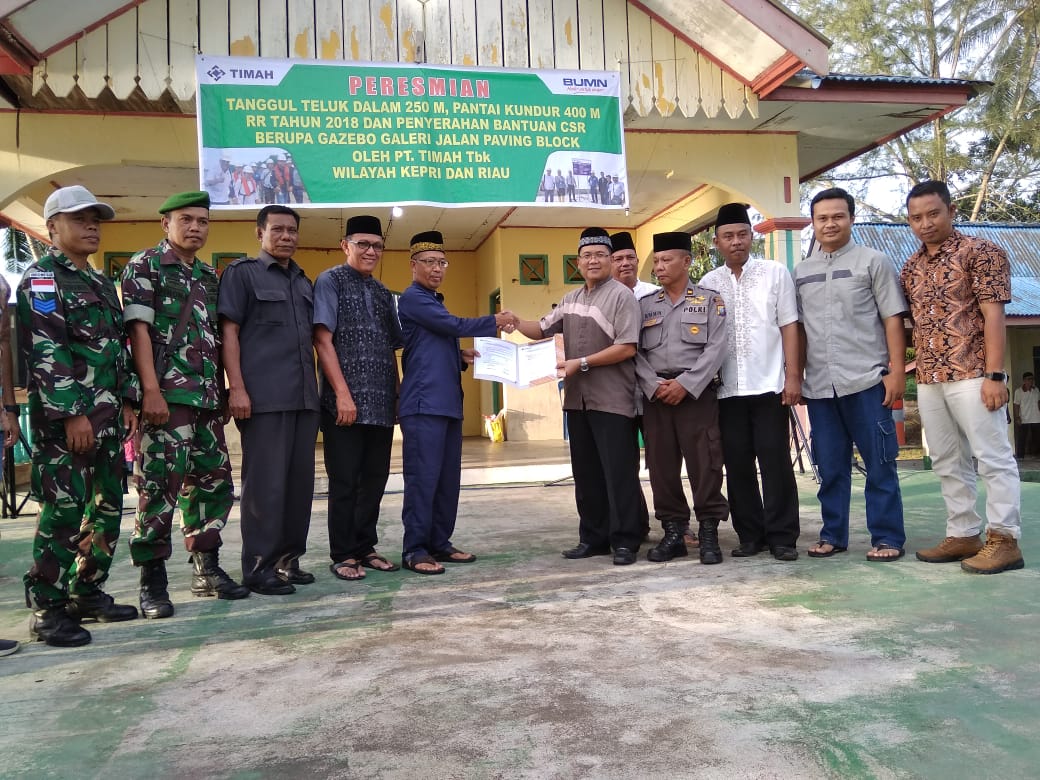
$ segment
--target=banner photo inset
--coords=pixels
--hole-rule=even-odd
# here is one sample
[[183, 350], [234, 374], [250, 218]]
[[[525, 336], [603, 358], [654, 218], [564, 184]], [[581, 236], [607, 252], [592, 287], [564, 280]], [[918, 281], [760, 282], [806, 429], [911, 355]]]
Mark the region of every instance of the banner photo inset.
[[201, 186], [210, 193], [214, 210], [280, 203], [303, 207], [344, 207], [361, 204], [464, 206], [477, 205], [523, 205], [622, 208], [629, 206], [619, 79], [617, 72], [520, 70], [209, 56], [196, 57]]

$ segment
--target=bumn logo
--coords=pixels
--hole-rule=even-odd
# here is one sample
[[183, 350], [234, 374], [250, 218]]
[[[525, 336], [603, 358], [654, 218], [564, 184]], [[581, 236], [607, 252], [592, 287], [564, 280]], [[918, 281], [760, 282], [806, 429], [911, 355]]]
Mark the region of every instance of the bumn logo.
[[579, 78], [565, 77], [562, 84], [567, 87], [597, 87], [606, 88], [608, 84], [607, 80], [602, 78]]

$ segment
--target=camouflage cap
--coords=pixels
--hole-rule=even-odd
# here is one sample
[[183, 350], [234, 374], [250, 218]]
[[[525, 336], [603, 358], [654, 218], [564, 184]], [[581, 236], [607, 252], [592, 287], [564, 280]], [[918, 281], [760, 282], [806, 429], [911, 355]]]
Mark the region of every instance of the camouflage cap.
[[166, 201], [158, 208], [158, 213], [164, 215], [171, 211], [183, 208], [196, 207], [210, 208], [210, 197], [208, 193], [204, 191], [190, 191], [175, 194], [168, 197]]

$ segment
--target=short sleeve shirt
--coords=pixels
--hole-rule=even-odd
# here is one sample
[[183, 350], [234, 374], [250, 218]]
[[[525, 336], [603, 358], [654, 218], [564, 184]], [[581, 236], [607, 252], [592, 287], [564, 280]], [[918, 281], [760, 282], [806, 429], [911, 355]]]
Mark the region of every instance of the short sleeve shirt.
[[1010, 265], [1003, 249], [991, 242], [954, 232], [932, 257], [923, 245], [908, 259], [901, 272], [901, 280], [913, 317], [918, 382], [924, 384], [947, 382], [980, 377], [985, 373], [984, 321], [980, 303], [1006, 303], [1011, 300]]
[[319, 411], [319, 401], [312, 340], [313, 304], [313, 286], [301, 269], [292, 259], [284, 269], [271, 255], [261, 251], [259, 257], [238, 259], [227, 267], [221, 276], [218, 303], [218, 316], [239, 324], [240, 362], [242, 374], [254, 413], [309, 410]]
[[[546, 336], [563, 333], [566, 359], [585, 357], [615, 344], [637, 344], [639, 339], [640, 309], [635, 297], [627, 286], [611, 278], [601, 282], [591, 289], [584, 286], [567, 294], [551, 313], [540, 320], [541, 329]], [[570, 411], [603, 411], [634, 418], [636, 413], [634, 360], [630, 358], [612, 365], [591, 367], [587, 372], [578, 372], [564, 381], [564, 409]]]
[[1021, 424], [1040, 424], [1040, 406], [1037, 405], [1040, 400], [1040, 390], [1035, 386], [1027, 392], [1020, 387], [1015, 389], [1014, 394], [1014, 404], [1019, 405], [1020, 418]]
[[795, 267], [795, 282], [799, 319], [806, 332], [806, 364], [802, 393], [804, 397], [815, 399], [847, 396], [874, 387], [888, 370], [890, 362], [884, 325], [884, 319], [905, 313], [907, 307], [892, 260], [884, 254], [851, 242], [833, 252], [817, 251]]
[[164, 375], [158, 379], [166, 402], [210, 409], [220, 408], [222, 401], [222, 388], [217, 315], [218, 280], [214, 269], [195, 258], [191, 266], [185, 266], [171, 249], [166, 240], [159, 245], [134, 255], [125, 268], [122, 277], [123, 314], [125, 322], [142, 321], [147, 323], [154, 349], [169, 345], [189, 298], [194, 302], [182, 336], [170, 351]]
[[721, 371], [723, 381], [717, 397], [748, 396], [782, 392], [784, 383], [784, 357], [780, 328], [798, 321], [798, 312], [793, 281], [787, 268], [780, 263], [749, 257], [738, 278], [726, 265], [711, 271], [700, 280], [702, 285], [719, 291], [725, 301], [729, 316], [727, 332], [728, 350]]

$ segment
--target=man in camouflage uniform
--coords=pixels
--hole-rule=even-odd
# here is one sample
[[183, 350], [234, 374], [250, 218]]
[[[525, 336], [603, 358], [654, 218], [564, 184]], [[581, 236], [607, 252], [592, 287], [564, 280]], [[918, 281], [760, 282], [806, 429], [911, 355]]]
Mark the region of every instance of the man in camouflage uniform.
[[112, 282], [90, 267], [88, 256], [98, 250], [101, 220], [114, 218], [114, 210], [81, 186], [58, 189], [45, 202], [44, 215], [53, 248], [26, 271], [18, 290], [18, 315], [21, 347], [27, 362], [30, 418], [33, 433], [32, 494], [41, 507], [33, 547], [33, 564], [25, 577], [27, 607], [31, 593], [37, 607], [30, 621], [30, 635], [53, 646], [81, 646], [92, 638], [76, 621], [87, 619], [108, 622], [137, 618], [134, 606], [119, 605], [99, 587], [107, 578], [119, 532], [122, 504], [123, 441], [136, 431], [136, 416], [127, 402], [137, 400], [130, 370], [120, 303]]
[[[16, 446], [20, 436], [19, 408], [15, 400], [13, 381], [13, 360], [11, 351], [10, 328], [10, 320], [7, 309], [11, 291], [5, 279], [0, 275], [0, 364], [3, 411], [0, 415], [0, 427], [3, 433], [0, 449], [0, 471], [3, 467], [3, 457], [7, 448]], [[0, 639], [0, 658], [18, 651], [20, 644], [15, 640]]]
[[[173, 615], [165, 563], [172, 553], [171, 534], [174, 513], [180, 497], [181, 528], [194, 568], [191, 590], [194, 595], [236, 600], [249, 595], [249, 590], [233, 581], [219, 565], [220, 534], [233, 504], [232, 475], [224, 434], [225, 395], [219, 354], [218, 323], [216, 311], [218, 280], [214, 269], [195, 257], [208, 238], [210, 198], [206, 192], [185, 192], [169, 197], [159, 210], [166, 240], [133, 256], [123, 273], [122, 292], [134, 364], [142, 384], [141, 435], [136, 468], [139, 499], [134, 534], [129, 543], [133, 565], [141, 567], [140, 606], [146, 618], [165, 618]], [[184, 307], [191, 310], [182, 333], [172, 344]]]

